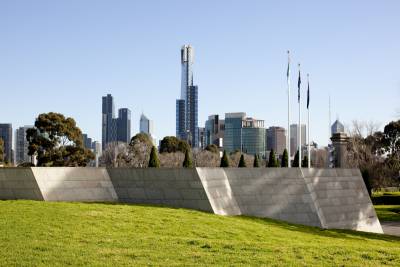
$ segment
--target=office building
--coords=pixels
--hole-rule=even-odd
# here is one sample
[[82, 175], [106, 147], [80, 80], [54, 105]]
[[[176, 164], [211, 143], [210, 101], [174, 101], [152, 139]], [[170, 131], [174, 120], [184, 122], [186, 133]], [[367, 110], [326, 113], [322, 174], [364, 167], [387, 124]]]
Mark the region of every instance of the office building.
[[181, 94], [180, 99], [176, 99], [176, 136], [181, 139], [186, 141], [193, 147], [199, 147], [198, 113], [198, 86], [193, 85], [193, 73], [194, 51], [190, 45], [184, 45], [181, 50]]
[[236, 151], [241, 151], [244, 153], [253, 155], [256, 154], [260, 155], [261, 157], [265, 157], [266, 147], [265, 143], [266, 130], [264, 127], [264, 120], [259, 120], [252, 118], [246, 117], [245, 113], [240, 112], [238, 113], [225, 113], [225, 127], [224, 144], [224, 148], [228, 153]]
[[5, 124], [0, 124], [0, 139], [2, 139], [4, 143], [4, 147], [3, 148], [4, 152], [3, 157], [4, 155], [4, 162], [11, 163], [13, 163], [13, 159], [12, 140], [12, 124], [7, 123]]
[[331, 133], [332, 135], [336, 133], [343, 133], [345, 132], [344, 125], [338, 120], [337, 120], [332, 124], [331, 129]]
[[281, 127], [271, 126], [273, 127], [269, 127], [266, 131], [267, 135], [266, 140], [267, 151], [271, 151], [273, 149], [277, 155], [283, 155], [283, 153], [286, 147], [286, 132], [285, 128]]
[[83, 144], [86, 149], [92, 149], [92, 138], [89, 138], [87, 134], [82, 134]]
[[[291, 156], [294, 156], [296, 153], [298, 149], [298, 124], [291, 124], [290, 127], [290, 140]], [[301, 145], [304, 146], [306, 145], [306, 139], [307, 135], [306, 130], [306, 126], [305, 124], [301, 124]]]
[[224, 147], [223, 146], [223, 142], [225, 127], [225, 120], [219, 118], [219, 115], [210, 115], [205, 123], [205, 146], [213, 144], [220, 148]]
[[126, 108], [122, 108], [118, 110], [117, 127], [117, 141], [120, 142], [130, 143], [131, 137], [131, 111]]
[[148, 135], [152, 141], [155, 146], [156, 144], [156, 139], [154, 133], [154, 125], [153, 121], [143, 114], [142, 114], [140, 118], [140, 123], [139, 128], [141, 133], [144, 133]]
[[25, 127], [20, 127], [16, 129], [15, 142], [15, 164], [18, 165], [22, 163], [29, 162], [31, 162], [31, 156], [28, 155], [28, 148], [29, 144], [26, 137], [26, 131], [29, 129], [35, 127], [33, 126], [23, 126]]
[[131, 138], [131, 111], [126, 108], [122, 108], [118, 110], [118, 118], [115, 117], [115, 109], [114, 100], [111, 94], [107, 94], [107, 96], [102, 96], [102, 149], [104, 150], [107, 144], [111, 142], [122, 142], [129, 143]]

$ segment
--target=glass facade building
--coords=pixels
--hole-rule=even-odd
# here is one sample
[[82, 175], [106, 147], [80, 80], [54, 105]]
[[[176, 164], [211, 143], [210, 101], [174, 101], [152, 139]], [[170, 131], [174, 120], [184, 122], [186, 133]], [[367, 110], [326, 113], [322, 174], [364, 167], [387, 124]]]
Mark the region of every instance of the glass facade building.
[[184, 45], [181, 50], [181, 96], [176, 102], [176, 136], [181, 139], [185, 140], [193, 147], [198, 147], [199, 145], [198, 113], [198, 87], [193, 84], [193, 75], [194, 49], [189, 45]]
[[121, 142], [130, 143], [131, 135], [131, 112], [129, 109], [125, 108], [121, 108], [118, 112], [117, 127], [117, 141]]
[[4, 161], [10, 163], [14, 162], [13, 161], [12, 141], [12, 124], [7, 123], [5, 124], [0, 124], [0, 139], [2, 139], [4, 143]]
[[31, 158], [28, 154], [28, 142], [26, 138], [26, 131], [29, 129], [35, 127], [33, 126], [23, 126], [25, 127], [20, 127], [16, 129], [15, 142], [15, 164], [17, 165], [26, 162], [31, 162]]
[[251, 118], [247, 118], [245, 113], [225, 113], [225, 124], [224, 145], [224, 149], [229, 153], [236, 151], [240, 151], [244, 153], [253, 155], [256, 154], [260, 155], [261, 157], [265, 157], [266, 147], [265, 137], [266, 135], [266, 131], [264, 127], [264, 121]]

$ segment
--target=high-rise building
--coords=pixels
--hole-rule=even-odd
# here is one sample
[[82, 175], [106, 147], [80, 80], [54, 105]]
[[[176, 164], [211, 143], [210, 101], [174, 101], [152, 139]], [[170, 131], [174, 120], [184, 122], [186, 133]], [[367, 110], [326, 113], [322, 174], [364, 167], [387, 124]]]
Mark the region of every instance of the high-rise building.
[[344, 125], [338, 120], [337, 120], [332, 124], [331, 129], [331, 133], [332, 135], [336, 133], [343, 133], [345, 132]]
[[87, 134], [82, 134], [83, 144], [86, 149], [92, 149], [92, 138], [89, 138]]
[[[294, 156], [296, 153], [298, 149], [298, 124], [291, 124], [290, 127], [290, 140], [291, 156]], [[306, 126], [305, 124], [301, 124], [301, 145], [304, 146], [306, 145], [306, 137], [307, 135], [306, 130]]]
[[268, 128], [266, 132], [267, 134], [266, 140], [267, 148], [268, 151], [274, 150], [276, 154], [281, 155], [283, 155], [283, 153], [286, 147], [286, 132], [285, 128], [273, 126]]
[[225, 126], [224, 145], [224, 149], [229, 153], [237, 150], [250, 155], [258, 154], [262, 157], [266, 157], [265, 156], [266, 149], [265, 142], [266, 131], [264, 127], [264, 120], [259, 120], [252, 118], [246, 117], [245, 113], [239, 112], [241, 113], [225, 113]]
[[29, 129], [35, 127], [33, 126], [23, 126], [25, 127], [20, 127], [16, 129], [15, 142], [15, 164], [17, 165], [26, 162], [31, 162], [31, 156], [28, 155], [28, 148], [29, 144], [26, 138], [26, 131]]
[[14, 162], [13, 161], [12, 144], [12, 124], [7, 123], [5, 124], [0, 124], [0, 139], [2, 139], [4, 143], [4, 161], [10, 163]]
[[113, 98], [111, 94], [107, 94], [107, 96], [103, 96], [102, 101], [102, 149], [105, 150], [107, 144], [111, 142], [124, 142], [129, 143], [131, 136], [131, 111], [126, 108], [122, 108], [118, 110], [118, 118], [115, 118], [115, 107]]
[[193, 73], [194, 51], [190, 45], [184, 45], [181, 50], [181, 67], [182, 71], [181, 76], [181, 98], [176, 100], [176, 136], [181, 139], [186, 140], [193, 147], [199, 147], [198, 113], [198, 87], [193, 84]]
[[122, 142], [129, 143], [131, 138], [131, 111], [126, 108], [122, 108], [118, 110], [117, 129], [117, 141]]
[[225, 120], [223, 120], [219, 119], [219, 115], [210, 115], [205, 123], [205, 146], [213, 144], [220, 148], [224, 147], [223, 146], [223, 142], [225, 127]]
[[111, 94], [107, 94], [107, 96], [103, 96], [102, 99], [102, 142], [103, 150], [104, 150], [106, 145], [111, 142], [116, 141], [116, 124], [114, 118], [115, 120], [115, 109], [114, 102], [113, 98]]
[[142, 114], [140, 118], [140, 131], [141, 133], [145, 133], [149, 135], [149, 136], [153, 136], [154, 134], [154, 126], [153, 121], [148, 118], [148, 117], [143, 114]]

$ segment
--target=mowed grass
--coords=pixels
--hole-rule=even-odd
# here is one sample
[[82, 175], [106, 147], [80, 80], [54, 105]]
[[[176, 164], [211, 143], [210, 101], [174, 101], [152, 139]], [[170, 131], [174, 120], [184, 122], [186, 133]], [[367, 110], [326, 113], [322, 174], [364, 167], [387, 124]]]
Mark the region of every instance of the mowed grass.
[[379, 220], [384, 221], [396, 221], [400, 222], [400, 205], [376, 205], [374, 206]]
[[272, 220], [243, 217], [227, 217], [189, 210], [137, 205], [65, 203], [37, 202], [33, 201], [0, 201], [0, 266], [126, 266], [161, 265], [166, 266], [187, 265], [214, 265], [323, 266], [378, 266], [383, 265], [400, 266], [400, 238], [390, 236], [349, 231], [322, 230], [317, 228], [288, 224]]

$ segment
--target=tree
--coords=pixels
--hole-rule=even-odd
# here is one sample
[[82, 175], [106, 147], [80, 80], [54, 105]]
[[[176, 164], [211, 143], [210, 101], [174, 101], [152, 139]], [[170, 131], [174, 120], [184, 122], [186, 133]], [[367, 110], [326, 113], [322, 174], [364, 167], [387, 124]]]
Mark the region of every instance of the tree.
[[219, 153], [214, 153], [207, 150], [194, 150], [193, 153], [193, 158], [194, 166], [199, 167], [219, 167], [220, 165], [220, 157]]
[[0, 138], [0, 163], [4, 161], [4, 143], [3, 139]]
[[308, 166], [308, 157], [306, 154], [303, 158], [302, 163], [302, 167], [307, 168]]
[[158, 158], [157, 151], [155, 147], [156, 146], [152, 146], [151, 150], [150, 157], [148, 165], [148, 167], [153, 168], [159, 168], [160, 166], [160, 162]]
[[224, 149], [223, 155], [221, 159], [220, 167], [229, 167], [229, 162], [226, 151]]
[[186, 150], [185, 154], [185, 158], [183, 162], [183, 167], [186, 168], [192, 168], [193, 166], [191, 158], [189, 152], [189, 150]]
[[126, 156], [129, 152], [129, 148], [127, 144], [123, 142], [111, 142], [106, 144], [105, 148], [102, 152], [101, 156], [99, 159], [99, 166], [113, 167], [117, 167], [128, 166]]
[[160, 143], [160, 153], [171, 153], [180, 152], [184, 153], [187, 151], [185, 150], [190, 150], [190, 146], [189, 145], [186, 141], [180, 140], [177, 138], [173, 136], [167, 136], [162, 139]]
[[384, 140], [384, 147], [387, 153], [389, 153], [389, 156], [392, 157], [397, 158], [395, 159], [400, 160], [400, 120], [396, 121], [393, 121], [388, 124], [384, 127], [384, 134], [383, 132]]
[[268, 162], [268, 166], [266, 167], [277, 167], [279, 166], [277, 160], [275, 156], [275, 153], [273, 149], [271, 149]]
[[246, 164], [243, 153], [240, 158], [240, 160], [238, 166], [240, 168], [246, 167]]
[[132, 137], [130, 142], [126, 149], [121, 151], [117, 156], [118, 158], [118, 162], [122, 162], [117, 166], [126, 166], [138, 168], [143, 168], [147, 167], [149, 162], [151, 150], [153, 146], [150, 136], [144, 133], [139, 133]]
[[256, 168], [260, 167], [260, 163], [258, 154], [255, 154], [254, 158], [253, 167]]
[[28, 152], [28, 156], [37, 155], [37, 166], [86, 166], [89, 162], [89, 161], [94, 159], [94, 154], [83, 146], [82, 134], [81, 130], [77, 127], [74, 119], [65, 117], [62, 114], [50, 112], [39, 115], [35, 122], [35, 126], [27, 130]]
[[289, 159], [287, 149], [285, 148], [282, 156], [281, 167], [288, 167], [288, 166]]
[[219, 153], [219, 150], [217, 146], [213, 144], [209, 144], [211, 145], [207, 145], [205, 149], [205, 150], [209, 151], [213, 153]]
[[299, 167], [299, 152], [297, 149], [297, 152], [296, 152], [292, 166], [293, 167]]

